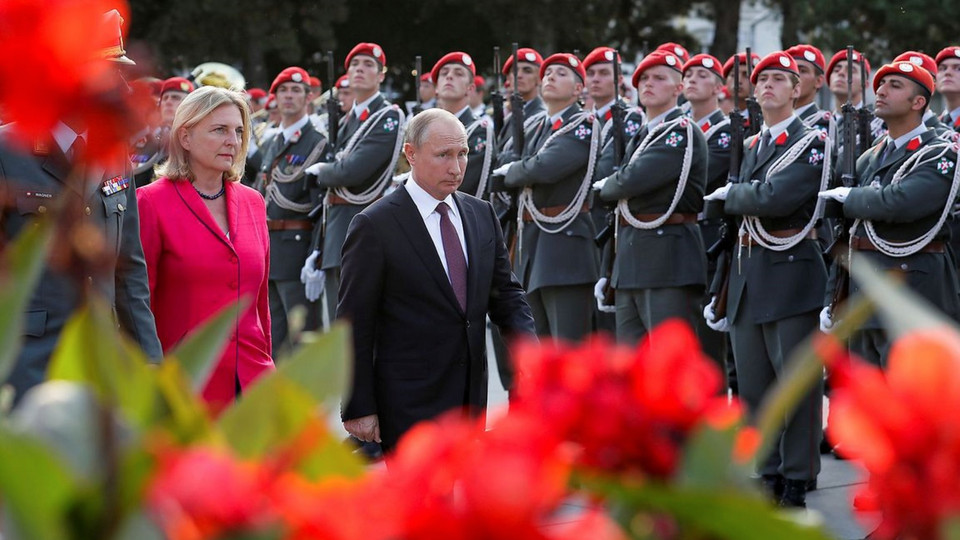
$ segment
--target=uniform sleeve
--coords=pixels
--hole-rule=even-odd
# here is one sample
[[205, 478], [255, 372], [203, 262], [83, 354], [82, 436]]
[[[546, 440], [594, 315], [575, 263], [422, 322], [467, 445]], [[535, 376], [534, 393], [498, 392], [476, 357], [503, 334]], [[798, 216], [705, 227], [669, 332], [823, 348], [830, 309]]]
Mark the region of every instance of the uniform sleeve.
[[374, 349], [377, 330], [377, 312], [380, 304], [385, 264], [385, 253], [372, 223], [366, 215], [358, 214], [351, 222], [347, 232], [342, 251], [342, 268], [337, 317], [350, 321], [353, 333], [354, 363], [352, 388], [345, 398], [341, 415], [344, 421], [378, 413], [374, 391]]
[[395, 150], [400, 128], [399, 111], [391, 110], [378, 120], [378, 124], [372, 127], [366, 136], [361, 139], [350, 153], [342, 159], [323, 165], [317, 176], [317, 181], [320, 186], [327, 187], [357, 187], [362, 186], [369, 182], [371, 178], [389, 164]]
[[[154, 317], [150, 307], [150, 286], [145, 255], [141, 242], [139, 213], [136, 190], [132, 186], [126, 190], [128, 207], [124, 213], [120, 242], [120, 249], [115, 276], [116, 298], [116, 309], [119, 322], [122, 328], [132, 336], [151, 360], [157, 362], [163, 357], [162, 348], [158, 338]], [[156, 220], [154, 215], [154, 229]]]
[[767, 177], [765, 181], [740, 182], [732, 185], [727, 197], [724, 208], [726, 213], [762, 217], [783, 217], [791, 215], [816, 196], [819, 190], [823, 164], [823, 141], [817, 140], [799, 156], [797, 160], [780, 171]]
[[510, 168], [504, 180], [505, 185], [511, 188], [524, 187], [536, 184], [552, 184], [568, 178], [572, 173], [586, 164], [589, 158], [591, 129], [586, 122], [579, 126], [588, 126], [586, 132], [581, 132], [582, 136], [576, 136], [576, 129], [553, 142], [548, 146], [542, 147], [536, 154], [524, 159]]
[[626, 166], [609, 178], [601, 191], [601, 198], [607, 201], [613, 201], [640, 196], [658, 190], [671, 183], [676, 183], [679, 178], [685, 150], [692, 141], [688, 140], [686, 129], [677, 128], [662, 136], [648, 147], [634, 159], [628, 161]]

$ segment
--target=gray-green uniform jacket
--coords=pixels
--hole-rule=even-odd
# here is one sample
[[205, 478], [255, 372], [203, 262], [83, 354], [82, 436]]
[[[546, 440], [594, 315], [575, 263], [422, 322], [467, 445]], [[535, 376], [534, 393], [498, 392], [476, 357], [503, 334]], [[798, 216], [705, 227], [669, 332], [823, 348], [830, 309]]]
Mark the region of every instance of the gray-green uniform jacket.
[[[526, 158], [512, 166], [503, 181], [508, 188], [532, 188], [533, 202], [538, 209], [568, 205], [574, 199], [587, 171], [593, 125], [586, 120], [574, 129], [556, 138], [548, 145], [543, 145], [553, 130], [549, 117], [545, 117], [528, 136]], [[544, 232], [533, 222], [524, 223], [516, 268], [525, 290], [529, 293], [546, 286], [558, 286], [592, 284], [597, 281], [599, 272], [599, 257], [593, 242], [595, 228], [588, 212], [581, 212], [575, 217], [573, 223], [560, 232], [553, 234]], [[581, 110], [575, 103], [562, 114], [564, 126]]]
[[[493, 141], [488, 141], [486, 123], [480, 123], [468, 137], [468, 161], [463, 181], [457, 190], [481, 198], [485, 198], [485, 193], [477, 193], [482, 177], [484, 161], [486, 154], [493, 151]], [[478, 120], [470, 108], [466, 108], [458, 118], [467, 129]], [[491, 156], [490, 164], [486, 172], [488, 177], [494, 166], [494, 157]], [[485, 187], [484, 192], [489, 192], [489, 183]]]
[[[601, 191], [601, 198], [609, 202], [627, 198], [630, 211], [634, 214], [652, 214], [661, 215], [667, 212], [678, 187], [685, 150], [689, 145], [693, 145], [692, 159], [687, 183], [673, 214], [697, 214], [702, 209], [707, 167], [707, 151], [706, 142], [699, 127], [692, 125], [692, 139], [688, 136], [687, 123], [694, 124], [691, 119], [684, 117], [678, 108], [668, 113], [663, 122], [672, 125], [637, 155], [633, 156], [648, 133], [648, 126], [643, 126], [629, 146], [620, 170], [608, 179]], [[617, 244], [617, 250], [611, 284], [615, 289], [641, 289], [706, 285], [706, 264], [705, 249], [697, 223], [664, 224], [656, 229], [639, 229], [629, 225], [620, 225]]]
[[[384, 172], [385, 168], [390, 167], [401, 128], [400, 111], [393, 108], [378, 120], [378, 125], [374, 126], [355, 145], [350, 153], [333, 162], [324, 164], [316, 177], [319, 185], [326, 188], [344, 187], [355, 193], [360, 193], [372, 186]], [[337, 204], [329, 207], [327, 211], [322, 254], [322, 269], [340, 268], [341, 251], [349, 223], [366, 206], [349, 204]], [[345, 148], [363, 123], [351, 113], [342, 125], [337, 141], [338, 152]], [[369, 105], [368, 110], [371, 116], [385, 107], [394, 107], [379, 94]]]
[[[792, 248], [784, 251], [769, 250], [758, 245], [735, 247], [730, 274], [727, 315], [730, 322], [741, 321], [750, 324], [768, 323], [822, 308], [827, 275], [819, 244], [813, 239], [804, 239]], [[791, 164], [776, 174], [767, 176], [768, 169], [810, 130], [798, 117], [788, 126], [786, 140], [777, 142], [773, 155], [758, 163], [759, 136], [752, 136], [746, 140], [739, 181], [730, 188], [725, 204], [725, 212], [741, 216], [758, 216], [767, 232], [804, 228], [813, 215], [820, 186], [824, 155], [824, 142], [819, 138]]]

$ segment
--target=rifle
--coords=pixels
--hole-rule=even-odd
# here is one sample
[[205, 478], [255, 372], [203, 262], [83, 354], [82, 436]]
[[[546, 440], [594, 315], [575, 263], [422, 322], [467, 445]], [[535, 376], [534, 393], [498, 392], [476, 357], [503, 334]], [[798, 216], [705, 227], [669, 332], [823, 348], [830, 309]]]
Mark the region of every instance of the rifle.
[[[341, 110], [340, 106], [338, 93], [334, 93], [336, 86], [335, 82], [332, 83], [326, 105], [328, 121], [328, 147], [326, 161], [332, 161], [335, 154], [335, 149], [337, 145]], [[327, 51], [327, 77], [329, 81], [335, 81], [334, 59], [332, 51]]]
[[[623, 160], [626, 142], [624, 138], [624, 125], [626, 110], [620, 99], [619, 88], [621, 76], [620, 58], [617, 50], [613, 50], [613, 65], [614, 101], [611, 107], [611, 118], [613, 134], [614, 173], [618, 171]], [[616, 202], [604, 203], [607, 210], [604, 227], [593, 239], [604, 255], [603, 260], [604, 267], [601, 271], [601, 277], [612, 276], [613, 268], [615, 261], [615, 245], [613, 245], [616, 215], [615, 210]], [[615, 290], [610, 286], [609, 281], [604, 291], [604, 297], [603, 304], [608, 305], [615, 305]]]
[[[518, 43], [513, 42], [513, 63], [512, 67], [513, 75], [512, 93], [510, 97], [511, 119], [511, 126], [513, 145], [513, 149], [518, 159], [522, 159], [525, 145], [524, 128], [524, 106], [523, 99], [518, 89], [519, 58]], [[515, 225], [518, 215], [518, 193], [514, 190], [503, 190], [510, 194], [509, 205], [499, 218], [505, 241], [511, 254], [516, 240], [517, 229]]]
[[[730, 274], [732, 267], [733, 250], [737, 241], [736, 220], [730, 215], [724, 213], [722, 209], [722, 202], [711, 201], [707, 204], [717, 204], [721, 207], [717, 211], [707, 213], [719, 213], [723, 216], [719, 231], [720, 236], [714, 244], [708, 248], [706, 255], [711, 261], [716, 261], [722, 253], [729, 253], [727, 264], [719, 271], [723, 272], [722, 284], [714, 307], [714, 311], [718, 320], [726, 316]], [[728, 177], [728, 183], [738, 183], [742, 158], [744, 140], [746, 136], [746, 129], [744, 125], [744, 119], [738, 107], [739, 100], [734, 97], [734, 108], [729, 114], [731, 134], [731, 140]], [[739, 96], [740, 76], [740, 59], [737, 54], [734, 61], [734, 96]], [[749, 52], [746, 59], [749, 65]]]
[[[841, 109], [843, 124], [843, 128], [840, 134], [842, 145], [840, 176], [841, 182], [844, 187], [854, 187], [856, 183], [857, 136], [858, 136], [860, 115], [854, 107], [852, 100], [853, 46], [847, 46], [847, 100]], [[836, 275], [830, 307], [832, 312], [836, 313], [837, 307], [845, 301], [849, 292], [849, 274], [841, 262], [843, 249], [848, 243], [848, 227], [841, 210], [837, 216], [837, 223], [834, 230], [835, 234], [835, 239], [827, 249], [833, 256]], [[861, 56], [861, 66], [863, 61]]]
[[414, 116], [422, 111], [422, 104], [420, 92], [421, 81], [422, 59], [421, 55], [415, 55], [415, 68], [414, 72], [415, 84], [416, 104], [413, 108], [412, 112]]
[[749, 130], [745, 133], [747, 136], [759, 133], [762, 122], [762, 111], [754, 95], [754, 90], [751, 79], [753, 66], [751, 50], [748, 46], [745, 50], [746, 55], [747, 75], [748, 95], [746, 101], [749, 123]]
[[501, 76], [500, 55], [499, 46], [494, 46], [493, 60], [495, 76], [495, 91], [491, 97], [493, 114], [494, 132], [499, 136], [504, 124], [504, 100], [501, 91]]
[[857, 154], [861, 155], [871, 148], [873, 139], [871, 129], [871, 125], [874, 115], [866, 106], [866, 62], [861, 52], [860, 56], [861, 94], [861, 99], [862, 103], [861, 108], [857, 111], [858, 131], [860, 136], [858, 145]]

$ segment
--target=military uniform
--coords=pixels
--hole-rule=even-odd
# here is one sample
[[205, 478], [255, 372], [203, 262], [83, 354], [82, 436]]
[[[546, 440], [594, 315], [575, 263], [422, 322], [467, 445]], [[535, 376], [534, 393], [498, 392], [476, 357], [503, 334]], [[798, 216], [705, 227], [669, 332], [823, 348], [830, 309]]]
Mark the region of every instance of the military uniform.
[[[631, 216], [625, 216], [622, 206], [611, 285], [616, 291], [617, 336], [619, 340], [632, 342], [640, 338], [661, 322], [671, 317], [681, 317], [694, 325], [706, 281], [706, 262], [705, 249], [697, 223], [697, 213], [702, 211], [708, 161], [707, 146], [702, 131], [676, 107], [666, 113], [661, 122], [651, 128], [651, 119], [641, 128], [628, 147], [623, 166], [605, 182], [600, 194], [604, 201], [626, 201]], [[681, 179], [684, 159], [689, 160], [689, 173], [686, 179]], [[671, 208], [681, 181], [685, 183], [675, 208]]]
[[[859, 188], [852, 189], [843, 205], [844, 216], [859, 221], [850, 245], [880, 270], [901, 272], [906, 285], [949, 317], [956, 318], [960, 313], [956, 270], [944, 244], [949, 238], [949, 226], [942, 224], [929, 243], [914, 254], [895, 256], [879, 251], [867, 231], [868, 224], [879, 238], [887, 242], [908, 242], [919, 238], [937, 224], [946, 204], [953, 204], [948, 199], [957, 159], [955, 151], [932, 131], [922, 126], [908, 135], [913, 137], [883, 158], [890, 144], [889, 137], [860, 157], [857, 164]], [[878, 320], [873, 317], [851, 339], [851, 349], [862, 357], [878, 365], [885, 365], [890, 343]], [[910, 168], [902, 178], [894, 182], [894, 175], [901, 166], [919, 152], [925, 152], [921, 166]], [[851, 279], [851, 296], [859, 290], [857, 283]]]
[[306, 330], [315, 330], [321, 321], [318, 302], [308, 302], [299, 276], [302, 265], [312, 250], [311, 240], [314, 224], [307, 216], [320, 200], [320, 190], [311, 176], [304, 174], [306, 168], [322, 159], [326, 146], [326, 140], [305, 116], [293, 134], [288, 139], [281, 130], [264, 142], [261, 155], [261, 168], [254, 186], [264, 194], [270, 239], [270, 258], [269, 287], [273, 351], [280, 351], [289, 344], [288, 314], [295, 306], [304, 306], [307, 310]]
[[[588, 211], [586, 196], [591, 178], [585, 178], [591, 158], [591, 142], [594, 128], [587, 113], [582, 113], [578, 105], [573, 104], [555, 118], [543, 117], [527, 141], [526, 158], [510, 167], [504, 181], [507, 188], [520, 188], [529, 195], [521, 194], [521, 221], [515, 266], [534, 313], [538, 334], [574, 341], [581, 339], [591, 332], [591, 315], [588, 307], [592, 301], [592, 285], [598, 280], [599, 268], [598, 254], [593, 242], [596, 230]], [[535, 222], [534, 212], [524, 208], [523, 200], [527, 196], [537, 212], [549, 218], [555, 217], [562, 212], [571, 212], [572, 216], [564, 223]], [[579, 208], [572, 207], [579, 200]]]
[[[505, 118], [503, 127], [497, 137], [498, 145], [498, 165], [506, 164], [520, 159], [525, 156], [522, 149], [515, 148], [513, 142], [513, 135], [514, 131], [513, 124], [515, 118], [515, 114], [510, 114]], [[542, 99], [538, 96], [529, 101], [525, 102], [523, 107], [524, 127], [525, 134], [534, 129], [535, 125], [546, 113], [546, 108]]]
[[[68, 208], [80, 208], [80, 222], [95, 226], [103, 235], [104, 246], [108, 246], [107, 255], [118, 258], [112, 270], [103, 275], [90, 277], [82, 283], [69, 270], [45, 266], [24, 314], [23, 344], [7, 382], [16, 390], [15, 400], [19, 401], [25, 392], [45, 379], [48, 363], [66, 322], [84, 300], [83, 286], [88, 285], [114, 307], [119, 326], [142, 348], [149, 358], [158, 361], [163, 357], [150, 306], [148, 276], [139, 234], [138, 209], [134, 186], [126, 166], [110, 168], [81, 188], [71, 176], [71, 163], [55, 139], [36, 142], [32, 154], [15, 150], [10, 140], [15, 125], [6, 125], [0, 132], [0, 188], [4, 199], [12, 206], [4, 209], [0, 221], [3, 242], [8, 242], [17, 237], [32, 220], [46, 213], [61, 201]], [[63, 145], [69, 148], [72, 140]]]
[[[356, 109], [342, 121], [336, 148], [337, 159], [333, 162], [323, 164], [317, 173], [317, 183], [328, 191], [324, 201], [324, 220], [322, 234], [322, 269], [326, 273], [324, 293], [327, 298], [327, 309], [331, 321], [335, 318], [339, 280], [341, 250], [350, 221], [368, 205], [378, 198], [391, 180], [402, 138], [403, 113], [378, 93], [364, 110], [358, 113]], [[361, 196], [372, 189], [371, 193]]]
[[141, 187], [150, 183], [154, 180], [154, 168], [167, 158], [167, 153], [165, 147], [165, 138], [162, 127], [157, 129], [146, 134], [134, 142], [130, 155], [130, 159], [133, 169], [131, 173], [134, 179], [136, 188]]
[[460, 114], [458, 118], [467, 130], [468, 160], [462, 184], [457, 190], [483, 199], [489, 191], [488, 181], [494, 158], [493, 126], [490, 120], [478, 118], [468, 106]]
[[[811, 132], [801, 120], [794, 115], [781, 135], [771, 136], [770, 147], [760, 155], [760, 135], [747, 139], [738, 183], [732, 185], [726, 198], [725, 211], [752, 221], [777, 239], [795, 238], [793, 246], [782, 250], [763, 247], [752, 232], [742, 237], [729, 272], [727, 317], [731, 324], [731, 339], [736, 365], [740, 394], [750, 410], [756, 411], [766, 393], [786, 370], [786, 363], [792, 351], [816, 329], [826, 284], [826, 267], [813, 231], [801, 236], [814, 217], [824, 164], [824, 134], [812, 138], [793, 162], [778, 171], [770, 172], [773, 165]], [[815, 479], [820, 470], [819, 447], [821, 431], [822, 382], [802, 399], [793, 416], [787, 420], [780, 444], [759, 465], [760, 474], [772, 477], [781, 475], [789, 481], [807, 481]]]

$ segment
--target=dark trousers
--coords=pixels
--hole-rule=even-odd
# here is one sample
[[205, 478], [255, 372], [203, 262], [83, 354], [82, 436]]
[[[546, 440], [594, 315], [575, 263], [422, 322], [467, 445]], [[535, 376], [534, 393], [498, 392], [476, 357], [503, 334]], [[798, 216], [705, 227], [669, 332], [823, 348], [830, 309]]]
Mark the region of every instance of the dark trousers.
[[885, 331], [881, 329], [861, 329], [854, 332], [850, 340], [850, 348], [851, 352], [860, 356], [861, 358], [875, 366], [885, 369], [887, 367], [887, 363], [890, 347], [890, 342]]
[[[736, 365], [740, 395], [753, 415], [756, 413], [764, 397], [787, 370], [786, 364], [795, 348], [818, 328], [818, 311], [813, 311], [772, 322], [757, 324], [742, 320], [742, 316], [735, 321], [730, 332]], [[766, 475], [780, 474], [790, 480], [811, 480], [816, 478], [821, 468], [819, 446], [822, 428], [822, 408], [823, 386], [822, 377], [816, 385], [801, 401], [794, 412], [787, 417], [777, 445], [772, 449], [771, 453], [758, 463], [760, 473]]]
[[696, 331], [697, 321], [700, 317], [699, 303], [703, 293], [703, 286], [686, 286], [645, 289], [617, 289], [615, 296], [617, 330], [616, 335], [619, 342], [630, 345], [635, 344], [656, 326], [669, 319], [678, 318], [685, 320]]
[[542, 287], [527, 294], [527, 300], [531, 308], [535, 323], [537, 334], [542, 337], [550, 337], [577, 343], [590, 334], [592, 325], [592, 311], [590, 307], [593, 301], [593, 284], [579, 285]]

